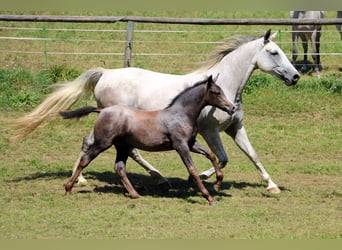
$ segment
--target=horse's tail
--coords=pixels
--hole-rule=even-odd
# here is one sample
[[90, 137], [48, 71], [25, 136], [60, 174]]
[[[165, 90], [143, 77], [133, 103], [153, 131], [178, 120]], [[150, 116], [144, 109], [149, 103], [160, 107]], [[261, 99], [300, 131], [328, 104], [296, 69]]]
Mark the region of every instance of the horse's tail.
[[75, 110], [69, 111], [60, 111], [59, 113], [64, 119], [79, 118], [83, 116], [85, 116], [89, 114], [89, 113], [96, 112], [98, 113], [102, 110], [98, 108], [90, 106], [86, 106]]
[[8, 130], [12, 135], [11, 139], [15, 141], [21, 140], [24, 138], [40, 125], [46, 118], [56, 118], [59, 111], [68, 109], [82, 97], [88, 97], [92, 94], [96, 84], [102, 75], [104, 70], [103, 68], [94, 68], [96, 69], [91, 69], [85, 72], [73, 81], [60, 84], [55, 84], [60, 87], [53, 92], [37, 107], [32, 111], [19, 118], [8, 121]]

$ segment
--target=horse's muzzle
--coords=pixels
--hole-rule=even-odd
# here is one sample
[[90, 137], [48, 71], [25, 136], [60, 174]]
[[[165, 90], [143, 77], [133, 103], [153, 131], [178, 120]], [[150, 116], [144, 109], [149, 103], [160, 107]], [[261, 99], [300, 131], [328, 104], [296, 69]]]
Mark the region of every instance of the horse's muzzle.
[[295, 74], [292, 79], [291, 84], [292, 85], [298, 84], [297, 83], [300, 78], [300, 75], [299, 74]]

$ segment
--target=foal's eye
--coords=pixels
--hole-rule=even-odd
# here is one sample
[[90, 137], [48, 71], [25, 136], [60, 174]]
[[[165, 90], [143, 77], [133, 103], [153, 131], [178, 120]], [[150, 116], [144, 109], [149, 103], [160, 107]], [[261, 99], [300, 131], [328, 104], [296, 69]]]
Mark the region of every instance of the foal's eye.
[[214, 95], [219, 95], [221, 93], [219, 91], [215, 90], [211, 90], [211, 93]]

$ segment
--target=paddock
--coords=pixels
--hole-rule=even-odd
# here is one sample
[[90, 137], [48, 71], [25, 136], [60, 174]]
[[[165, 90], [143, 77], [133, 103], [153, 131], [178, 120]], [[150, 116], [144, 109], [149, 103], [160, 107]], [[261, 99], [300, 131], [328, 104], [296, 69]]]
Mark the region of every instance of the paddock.
[[[89, 184], [83, 187], [74, 187], [72, 196], [65, 197], [63, 185], [71, 174], [71, 167], [81, 147], [80, 139], [92, 129], [96, 115], [82, 118], [81, 122], [60, 120], [52, 124], [47, 124], [20, 143], [12, 144], [7, 139], [7, 135], [1, 131], [0, 141], [1, 159], [0, 171], [1, 189], [1, 203], [0, 230], [2, 239], [261, 239], [340, 239], [342, 230], [341, 217], [342, 181], [341, 154], [342, 136], [342, 107], [340, 87], [342, 79], [339, 67], [341, 42], [339, 34], [333, 24], [323, 27], [321, 46], [322, 55], [321, 59], [324, 66], [320, 80], [308, 75], [303, 77], [295, 87], [289, 88], [276, 79], [258, 74], [251, 78], [244, 95], [245, 125], [256, 151], [282, 192], [277, 195], [267, 193], [263, 183], [249, 160], [225, 134], [222, 138], [229, 157], [228, 165], [223, 169], [225, 176], [221, 191], [215, 192], [212, 188], [215, 177], [203, 182], [217, 202], [215, 206], [209, 207], [196, 188], [188, 185], [188, 176], [176, 153], [141, 153], [169, 179], [173, 186], [167, 193], [161, 193], [150, 176], [133, 161], [128, 160], [128, 175], [144, 198], [131, 201], [113, 170], [114, 149], [110, 149], [97, 158], [84, 172]], [[1, 50], [24, 51], [30, 47], [34, 53], [3, 53], [0, 75], [7, 92], [1, 92], [0, 128], [4, 128], [6, 119], [18, 117], [38, 103], [50, 90], [45, 87], [56, 81], [68, 79], [70, 72], [69, 65], [77, 62], [76, 72], [103, 62], [109, 67], [123, 67], [124, 41], [117, 44], [94, 42], [94, 48], [103, 49], [110, 46], [108, 54], [117, 48], [119, 55], [109, 55], [93, 62], [92, 55], [57, 54], [55, 48], [70, 48], [62, 53], [89, 53], [102, 51], [83, 47], [84, 40], [93, 40], [87, 32], [78, 42], [75, 36], [80, 28], [77, 24], [44, 23], [49, 36], [54, 34], [53, 29], [69, 29], [73, 31], [56, 31], [59, 46], [47, 40], [33, 41], [14, 42], [1, 40], [1, 45], [12, 46]], [[225, 26], [202, 26], [177, 25], [177, 33], [168, 24], [142, 24], [135, 24], [132, 60], [133, 65], [166, 72], [179, 73], [187, 72], [197, 66], [217, 44], [215, 42], [230, 36]], [[264, 26], [228, 26], [244, 35], [252, 33], [250, 27], [259, 35]], [[282, 30], [282, 49], [291, 54], [290, 42], [291, 36]], [[194, 161], [199, 170], [208, 169], [208, 161], [193, 154]], [[108, 29], [100, 25], [82, 24], [82, 29]], [[29, 32], [33, 24], [22, 23], [20, 33]], [[123, 22], [121, 35], [125, 42], [126, 26]], [[42, 81], [40, 91], [36, 85], [45, 75], [49, 79]], [[37, 97], [25, 96], [24, 91], [36, 93]], [[148, 50], [153, 43], [156, 52], [154, 56]], [[337, 14], [331, 12], [325, 17], [334, 18]], [[200, 40], [192, 39], [207, 38], [204, 46]], [[144, 35], [149, 42], [140, 42]], [[93, 100], [85, 100], [84, 103], [93, 104]], [[162, 26], [165, 32], [156, 33]], [[273, 31], [285, 26], [274, 26]], [[43, 30], [38, 30], [36, 34], [44, 34]], [[105, 36], [97, 39], [106, 42]], [[47, 57], [44, 51], [44, 41], [46, 45]], [[278, 15], [289, 16], [287, 12]], [[0, 32], [9, 32], [3, 28]], [[2, 37], [11, 35], [2, 33]], [[30, 33], [24, 37], [32, 37]]]

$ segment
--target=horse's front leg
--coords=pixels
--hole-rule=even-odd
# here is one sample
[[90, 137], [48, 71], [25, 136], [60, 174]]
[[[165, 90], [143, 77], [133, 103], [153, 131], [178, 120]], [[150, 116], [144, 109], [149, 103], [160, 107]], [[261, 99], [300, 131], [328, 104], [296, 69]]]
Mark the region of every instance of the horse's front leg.
[[292, 62], [294, 66], [296, 63], [296, 62], [298, 55], [298, 33], [296, 32], [292, 32], [292, 47], [293, 45], [292, 52]]
[[[220, 163], [218, 163], [220, 168], [224, 168], [228, 162], [228, 157], [223, 145], [222, 142], [218, 129], [212, 129], [208, 128], [206, 129], [202, 129], [201, 128], [200, 133], [208, 145], [210, 149], [218, 159]], [[200, 173], [200, 178], [203, 180], [207, 179], [215, 173], [215, 168], [211, 167], [213, 168], [211, 168]]]
[[322, 70], [322, 66], [320, 60], [320, 35], [321, 35], [320, 31], [316, 30], [312, 33], [312, 57], [314, 61], [315, 66], [315, 70], [317, 74], [317, 77], [320, 77], [320, 71]]
[[214, 189], [217, 191], [221, 188], [222, 184], [223, 177], [223, 173], [220, 168], [215, 156], [214, 153], [206, 149], [196, 141], [190, 149], [192, 152], [200, 154], [206, 156], [211, 162], [215, 170], [216, 174], [216, 182], [214, 185]]
[[272, 181], [270, 176], [266, 171], [264, 168], [257, 155], [248, 138], [247, 133], [244, 127], [241, 123], [239, 123], [234, 126], [232, 126], [225, 130], [225, 132], [233, 138], [237, 145], [249, 158], [253, 163], [259, 172], [263, 180], [267, 182], [268, 183], [267, 190], [268, 192], [276, 194], [276, 193], [280, 193], [280, 190], [276, 184]]
[[214, 201], [213, 197], [210, 194], [203, 184], [199, 176], [196, 168], [190, 155], [190, 151], [188, 146], [184, 143], [180, 143], [176, 145], [174, 145], [175, 150], [177, 151], [186, 167], [189, 173], [190, 174], [197, 185], [203, 197], [207, 199], [209, 203], [209, 205], [213, 205]]
[[155, 168], [143, 158], [137, 149], [134, 148], [130, 150], [129, 155], [129, 156], [141, 166], [156, 180], [159, 187], [164, 191], [166, 191], [171, 188], [171, 185], [167, 179]]

